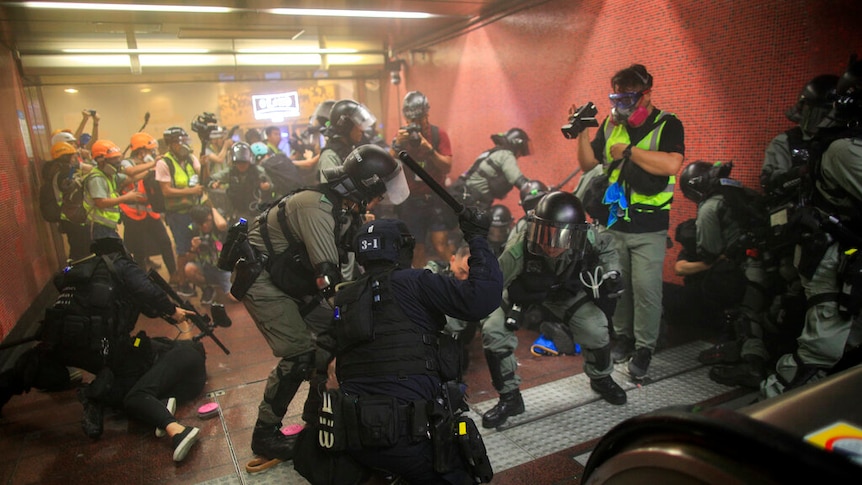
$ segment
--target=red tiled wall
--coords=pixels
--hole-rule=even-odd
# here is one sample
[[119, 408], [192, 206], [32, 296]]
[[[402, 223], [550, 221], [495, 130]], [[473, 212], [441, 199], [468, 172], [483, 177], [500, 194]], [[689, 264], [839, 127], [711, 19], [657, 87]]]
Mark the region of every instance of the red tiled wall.
[[[533, 155], [520, 160], [525, 175], [555, 185], [577, 167], [575, 142], [563, 138], [559, 129], [566, 120], [568, 106], [593, 100], [604, 117], [608, 112], [609, 81], [614, 72], [635, 62], [644, 64], [654, 77], [653, 104], [674, 113], [683, 121], [686, 133], [686, 163], [697, 160], [734, 160], [734, 177], [755, 188], [766, 145], [772, 137], [792, 126], [783, 115], [807, 80], [822, 73], [841, 74], [852, 51], [862, 52], [862, 3], [857, 0], [826, 1], [776, 0], [754, 2], [730, 1], [705, 2], [661, 0], [637, 3], [618, 0], [556, 0], [531, 8], [418, 53], [401, 55], [408, 62], [402, 86], [390, 87], [386, 126], [392, 131], [399, 125], [398, 106], [406, 90], [420, 89], [430, 98], [432, 122], [449, 130], [455, 156], [452, 178], [466, 169], [480, 152], [492, 146], [489, 135], [516, 126], [525, 129], [533, 140]], [[697, 213], [694, 205], [677, 192], [672, 215], [672, 227]], [[666, 257], [665, 280], [676, 281], [671, 269], [676, 257], [676, 248]], [[515, 215], [521, 213], [514, 190], [505, 201]], [[577, 178], [565, 188], [574, 188]]]
[[[56, 232], [52, 233], [47, 224], [42, 221], [37, 212], [37, 192], [40, 161], [27, 158], [21, 128], [41, 123], [41, 108], [34, 109], [40, 116], [33, 122], [33, 106], [27, 105], [22, 85], [11, 53], [5, 44], [0, 44], [0, 99], [4, 100], [0, 118], [0, 340], [6, 337], [18, 320], [45, 286], [58, 265], [54, 247]], [[35, 146], [33, 150], [40, 151], [44, 146]], [[25, 124], [19, 120], [19, 114], [24, 116]]]

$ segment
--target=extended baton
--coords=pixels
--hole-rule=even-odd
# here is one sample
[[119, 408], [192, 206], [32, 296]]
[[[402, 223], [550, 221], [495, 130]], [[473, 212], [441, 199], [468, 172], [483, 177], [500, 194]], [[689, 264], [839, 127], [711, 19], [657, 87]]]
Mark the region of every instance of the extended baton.
[[562, 181], [558, 184], [552, 187], [551, 188], [552, 192], [560, 189], [575, 177], [581, 170], [580, 168], [577, 168], [569, 175]]
[[465, 211], [465, 207], [460, 203], [436, 180], [429, 174], [405, 151], [401, 151], [398, 155], [400, 160], [405, 164], [417, 175], [449, 206], [460, 216]]

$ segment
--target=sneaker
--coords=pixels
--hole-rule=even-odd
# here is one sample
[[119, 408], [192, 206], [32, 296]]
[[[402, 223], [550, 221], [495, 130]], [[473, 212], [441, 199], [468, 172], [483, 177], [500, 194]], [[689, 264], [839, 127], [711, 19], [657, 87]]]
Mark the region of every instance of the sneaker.
[[638, 348], [634, 353], [634, 354], [629, 362], [628, 367], [629, 373], [633, 379], [638, 380], [642, 379], [646, 376], [651, 360], [651, 356], [652, 352], [646, 348]]
[[614, 363], [621, 363], [628, 360], [634, 352], [635, 348], [635, 343], [633, 338], [625, 335], [619, 335], [613, 345], [611, 352], [611, 357]]
[[712, 347], [701, 352], [698, 356], [698, 361], [705, 365], [724, 364], [732, 364], [740, 362], [741, 358], [740, 354], [741, 350], [741, 345], [739, 341], [735, 340], [720, 343]]
[[185, 459], [192, 447], [198, 441], [200, 429], [196, 427], [187, 427], [184, 431], [172, 437], [173, 445], [173, 460], [176, 462], [180, 462]]
[[[176, 398], [172, 397], [167, 399], [166, 408], [171, 415], [174, 415], [176, 411]], [[166, 431], [162, 428], [157, 428], [155, 431], [155, 437], [160, 438], [166, 435]]]
[[83, 414], [81, 422], [82, 429], [87, 436], [92, 439], [99, 438], [103, 432], [103, 418], [104, 408], [101, 402], [91, 399], [87, 397], [86, 388], [79, 388], [77, 394], [78, 399], [81, 403], [83, 407]]
[[201, 303], [203, 305], [211, 305], [214, 301], [216, 292], [214, 287], [208, 286], [202, 290]]
[[615, 382], [611, 376], [607, 376], [599, 379], [590, 379], [590, 383], [591, 389], [599, 394], [605, 400], [611, 404], [618, 405], [624, 405], [627, 401], [627, 393]]
[[190, 297], [196, 296], [197, 292], [195, 286], [190, 283], [186, 283], [179, 285], [176, 291], [179, 296]]
[[282, 433], [280, 429], [280, 425], [270, 426], [258, 423], [253, 430], [251, 445], [252, 451], [255, 455], [269, 459], [279, 459], [283, 461], [287, 461], [292, 459], [297, 438], [298, 435], [287, 436]]

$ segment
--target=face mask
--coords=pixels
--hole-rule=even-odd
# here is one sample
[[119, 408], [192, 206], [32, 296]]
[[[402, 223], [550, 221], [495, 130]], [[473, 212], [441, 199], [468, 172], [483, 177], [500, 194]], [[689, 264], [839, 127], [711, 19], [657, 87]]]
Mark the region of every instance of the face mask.
[[183, 159], [189, 156], [191, 152], [191, 150], [189, 146], [185, 144], [180, 144], [179, 148], [176, 154], [179, 158]]
[[154, 157], [150, 154], [148, 154], [143, 158], [144, 163], [149, 163], [154, 161]]

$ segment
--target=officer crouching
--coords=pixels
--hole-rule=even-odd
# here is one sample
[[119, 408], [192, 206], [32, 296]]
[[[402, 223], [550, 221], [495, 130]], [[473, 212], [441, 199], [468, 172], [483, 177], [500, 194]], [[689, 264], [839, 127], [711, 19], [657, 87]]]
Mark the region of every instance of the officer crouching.
[[[354, 240], [354, 251], [365, 272], [363, 276], [337, 292], [333, 331], [336, 344], [336, 374], [341, 389], [328, 392], [321, 415], [323, 424], [333, 424], [335, 429], [321, 426], [320, 445], [343, 446], [354, 460], [363, 466], [395, 474], [413, 485], [446, 483], [459, 484], [490, 481], [492, 473], [478, 430], [470, 419], [459, 414], [465, 408], [462, 389], [457, 385], [459, 352], [450, 337], [442, 333], [447, 315], [468, 321], [482, 319], [499, 306], [502, 292], [502, 274], [486, 239], [490, 221], [484, 213], [468, 208], [460, 218], [460, 227], [470, 247], [469, 277], [463, 281], [421, 269], [410, 269], [415, 241], [403, 221], [382, 219], [363, 224]], [[332, 421], [327, 421], [326, 412], [339, 407], [341, 411], [333, 411]]]

